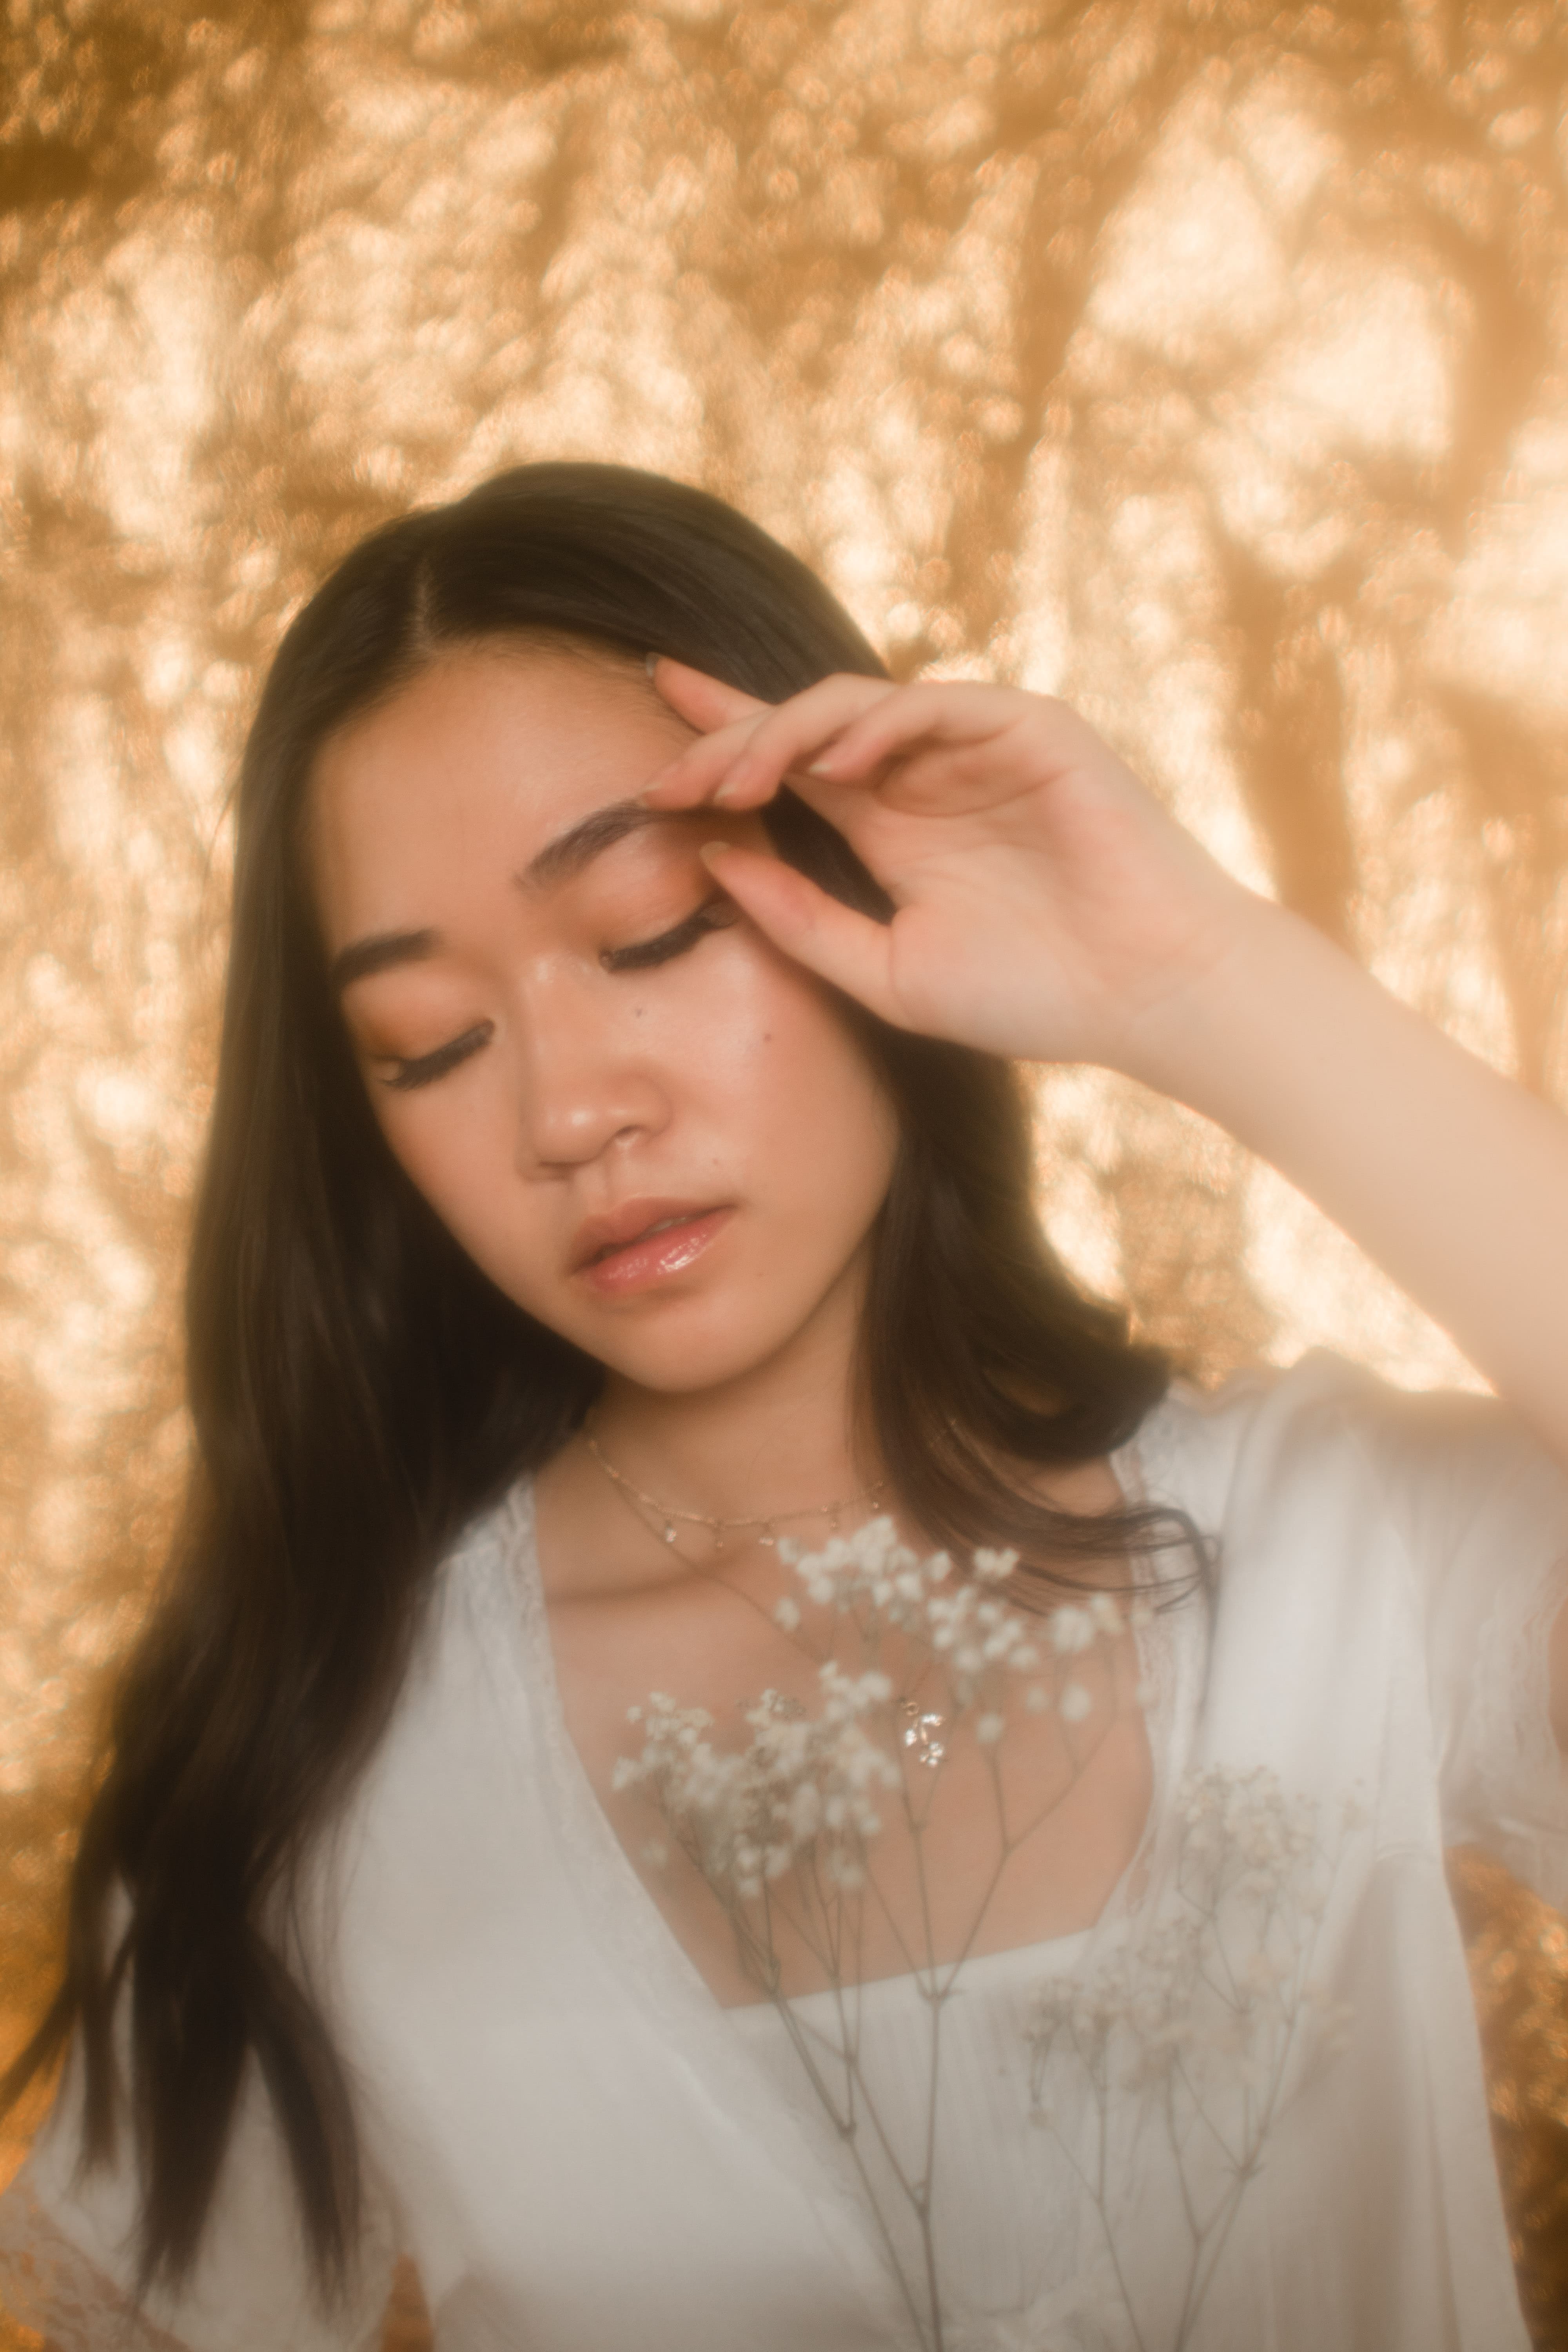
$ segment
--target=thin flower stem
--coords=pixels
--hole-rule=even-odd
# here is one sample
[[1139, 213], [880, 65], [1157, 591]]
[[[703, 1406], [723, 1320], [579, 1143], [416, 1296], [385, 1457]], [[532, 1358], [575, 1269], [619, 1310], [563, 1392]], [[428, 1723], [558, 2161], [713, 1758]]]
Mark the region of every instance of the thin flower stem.
[[[874, 2217], [879, 2234], [912, 2323], [923, 2335], [924, 2320], [905, 2274], [886, 2219], [878, 2200], [860, 2149], [852, 2115], [847, 2122], [839, 2122], [832, 2097], [822, 2080], [801, 2028], [787, 2000], [782, 1999], [778, 2004], [786, 2030], [813, 2085], [833, 2120], [838, 2122], [839, 2137], [848, 2150]], [[871, 2102], [862, 2097], [866, 2111], [877, 2122]], [[912, 2198], [912, 2193], [900, 2174], [900, 2184]], [[897, 2174], [899, 2168], [889, 2150], [888, 2158]], [[943, 2352], [939, 2339], [932, 2352]], [[879, 2128], [879, 2137], [885, 2149], [888, 2146]]]
[[1094, 2207], [1111, 2268], [1133, 2337], [1135, 2352], [1146, 2352], [1146, 2347], [1120, 2256], [1107, 2206], [1103, 2171], [1103, 2149], [1105, 2135], [1105, 2102], [1096, 2094], [1100, 2123], [1100, 2154], [1098, 2182], [1093, 2185], [1061, 2132], [1052, 2124], [1052, 2137]]

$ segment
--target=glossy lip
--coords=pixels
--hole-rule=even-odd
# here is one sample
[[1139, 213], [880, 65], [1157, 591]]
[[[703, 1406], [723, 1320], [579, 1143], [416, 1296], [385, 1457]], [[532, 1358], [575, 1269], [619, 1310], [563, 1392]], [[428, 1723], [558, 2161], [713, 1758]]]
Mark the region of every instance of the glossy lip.
[[624, 1293], [682, 1270], [704, 1252], [733, 1212], [730, 1204], [646, 1198], [629, 1201], [612, 1213], [586, 1220], [574, 1239], [571, 1270], [604, 1294]]

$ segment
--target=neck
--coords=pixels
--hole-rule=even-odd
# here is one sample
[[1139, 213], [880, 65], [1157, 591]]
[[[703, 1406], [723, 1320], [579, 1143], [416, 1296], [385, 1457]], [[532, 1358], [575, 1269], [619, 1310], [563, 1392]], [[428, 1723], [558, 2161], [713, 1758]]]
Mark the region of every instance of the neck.
[[664, 1505], [731, 1520], [787, 1517], [846, 1502], [864, 1491], [879, 1468], [855, 1442], [853, 1365], [859, 1298], [831, 1302], [775, 1356], [712, 1389], [676, 1393], [649, 1391], [611, 1374], [590, 1426], [604, 1454], [621, 1475]]

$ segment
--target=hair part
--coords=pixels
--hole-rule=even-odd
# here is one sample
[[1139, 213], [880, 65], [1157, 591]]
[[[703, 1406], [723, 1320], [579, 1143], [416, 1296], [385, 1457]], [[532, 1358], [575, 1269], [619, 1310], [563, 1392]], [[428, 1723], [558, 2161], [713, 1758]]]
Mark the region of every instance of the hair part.
[[[247, 2068], [258, 2068], [282, 2134], [319, 2281], [329, 2296], [351, 2273], [362, 2197], [353, 2103], [341, 2060], [288, 1927], [307, 1862], [395, 1707], [434, 1570], [462, 1526], [566, 1440], [598, 1392], [599, 1365], [507, 1300], [464, 1255], [395, 1162], [378, 1129], [334, 1002], [305, 871], [304, 809], [321, 746], [458, 649], [525, 643], [619, 667], [657, 650], [774, 702], [834, 672], [887, 675], [868, 643], [806, 566], [729, 508], [687, 486], [617, 467], [551, 463], [510, 471], [452, 505], [410, 514], [358, 545], [293, 621], [272, 663], [241, 765], [230, 960], [213, 1118], [195, 1221], [186, 1302], [189, 1382], [199, 1457], [179, 1538], [114, 1706], [108, 1768], [88, 1818], [71, 1881], [64, 1980], [0, 2094], [8, 2102], [79, 2035], [89, 2160], [110, 2156], [128, 2110], [141, 2168], [140, 2283], [181, 2279], [195, 2258]], [[1031, 1474], [1100, 1455], [1127, 1441], [1167, 1382], [1163, 1360], [1131, 1339], [1123, 1315], [1080, 1294], [1049, 1252], [1035, 1213], [1029, 1117], [1016, 1072], [992, 1056], [895, 1030], [840, 1000], [897, 1105], [901, 1140], [875, 1242], [859, 1351], [859, 1406], [900, 1497], [940, 1541], [1015, 1543], [1044, 1591], [1070, 1573], [1117, 1580], [1128, 1558], [1193, 1539], [1180, 1516], [1141, 1508], [1081, 1517], [1042, 1502]], [[778, 854], [847, 903], [886, 920], [892, 905], [843, 837], [787, 790], [764, 813]], [[130, 2083], [121, 2082], [111, 2027], [130, 2000]]]

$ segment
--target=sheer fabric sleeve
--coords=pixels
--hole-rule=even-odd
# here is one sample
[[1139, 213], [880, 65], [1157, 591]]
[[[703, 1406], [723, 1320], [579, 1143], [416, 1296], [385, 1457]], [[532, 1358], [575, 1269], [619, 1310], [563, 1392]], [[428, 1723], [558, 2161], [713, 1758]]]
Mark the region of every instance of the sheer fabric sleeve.
[[1413, 1568], [1426, 1622], [1428, 1666], [1446, 1840], [1485, 1845], [1557, 1908], [1568, 1907], [1568, 1769], [1551, 1722], [1548, 1644], [1556, 1618], [1568, 1601], [1568, 1476], [1531, 1435], [1493, 1400], [1459, 1394], [1406, 1394], [1369, 1382], [1355, 1424]]
[[188, 2352], [181, 2340], [136, 2315], [125, 2292], [100, 2269], [63, 2233], [39, 2199], [26, 2168], [0, 2201], [0, 2308], [6, 2316], [41, 2333], [58, 2352]]
[[19, 2175], [0, 2200], [0, 2311], [41, 2333], [58, 2352], [366, 2352], [380, 2342], [380, 2320], [391, 2278], [391, 2234], [373, 2218], [353, 2284], [342, 2305], [329, 2311], [314, 2291], [280, 2138], [255, 2076], [246, 2085], [194, 2269], [177, 2292], [155, 2287], [138, 2309], [132, 2294], [138, 2185], [123, 2122], [113, 2158], [87, 2170], [80, 2164], [79, 2084], [74, 2064], [68, 2064], [59, 2095]]

